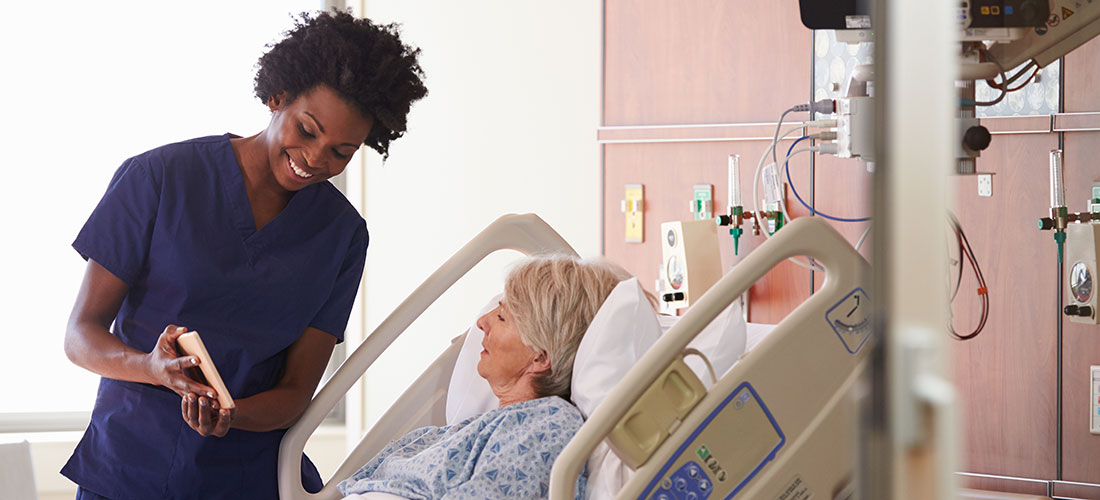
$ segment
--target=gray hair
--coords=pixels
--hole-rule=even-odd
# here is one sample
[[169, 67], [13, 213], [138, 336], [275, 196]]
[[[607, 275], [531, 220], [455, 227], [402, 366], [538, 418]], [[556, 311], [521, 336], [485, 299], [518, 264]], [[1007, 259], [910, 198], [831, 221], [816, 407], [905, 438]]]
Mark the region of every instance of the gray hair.
[[523, 343], [537, 352], [546, 353], [551, 368], [536, 375], [533, 390], [538, 397], [557, 395], [569, 400], [574, 359], [582, 338], [600, 307], [618, 283], [631, 277], [623, 268], [604, 260], [586, 260], [568, 255], [549, 255], [529, 258], [510, 271], [505, 284], [504, 301], [512, 315]]

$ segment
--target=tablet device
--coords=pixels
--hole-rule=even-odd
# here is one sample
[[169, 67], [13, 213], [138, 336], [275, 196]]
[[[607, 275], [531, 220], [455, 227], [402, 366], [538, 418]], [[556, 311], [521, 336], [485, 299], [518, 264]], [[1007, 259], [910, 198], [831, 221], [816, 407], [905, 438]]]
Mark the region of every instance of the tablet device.
[[200, 362], [198, 367], [209, 385], [216, 391], [220, 408], [231, 409], [235, 407], [234, 403], [197, 331], [192, 331], [180, 335], [177, 340], [178, 345], [184, 354], [196, 357]]

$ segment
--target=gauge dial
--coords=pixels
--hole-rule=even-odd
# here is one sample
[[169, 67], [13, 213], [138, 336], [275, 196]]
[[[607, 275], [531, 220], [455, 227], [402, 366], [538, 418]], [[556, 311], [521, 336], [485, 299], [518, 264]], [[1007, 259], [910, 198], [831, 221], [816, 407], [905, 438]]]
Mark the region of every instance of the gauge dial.
[[1090, 271], [1087, 265], [1083, 262], [1076, 262], [1071, 269], [1070, 274], [1070, 286], [1071, 292], [1076, 300], [1080, 302], [1089, 302], [1093, 291], [1093, 279]]
[[684, 282], [684, 273], [683, 266], [680, 260], [677, 256], [673, 255], [668, 260], [666, 264], [666, 273], [671, 287], [675, 290], [679, 290], [682, 286]]

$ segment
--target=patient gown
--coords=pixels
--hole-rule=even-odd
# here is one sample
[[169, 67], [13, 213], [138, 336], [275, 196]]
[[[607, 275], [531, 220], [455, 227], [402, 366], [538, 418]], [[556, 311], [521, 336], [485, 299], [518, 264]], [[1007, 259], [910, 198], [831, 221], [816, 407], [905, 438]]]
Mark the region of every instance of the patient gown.
[[[115, 320], [111, 332], [132, 348], [150, 353], [167, 324], [182, 325], [199, 332], [232, 397], [239, 400], [273, 388], [284, 374], [288, 348], [310, 325], [341, 340], [362, 274], [367, 242], [365, 222], [352, 205], [328, 182], [313, 184], [295, 193], [286, 208], [273, 220], [257, 231], [229, 135], [196, 139], [163, 146], [130, 159], [121, 166], [72, 246], [84, 257], [94, 260], [130, 286]], [[222, 438], [199, 436], [181, 417], [181, 397], [165, 387], [102, 378], [88, 429], [62, 472], [84, 489], [114, 500], [277, 499], [277, 453], [285, 431], [251, 432], [233, 428]], [[303, 457], [303, 479], [308, 490], [321, 488], [319, 472]]]
[[[560, 397], [551, 396], [497, 408], [446, 427], [429, 426], [415, 430], [392, 442], [350, 478], [340, 483], [339, 489], [345, 495], [376, 491], [389, 493], [411, 499], [441, 499], [545, 498], [548, 493], [549, 476], [554, 461], [583, 423], [579, 409]], [[574, 491], [575, 499], [583, 499], [586, 485], [586, 473], [581, 473]]]

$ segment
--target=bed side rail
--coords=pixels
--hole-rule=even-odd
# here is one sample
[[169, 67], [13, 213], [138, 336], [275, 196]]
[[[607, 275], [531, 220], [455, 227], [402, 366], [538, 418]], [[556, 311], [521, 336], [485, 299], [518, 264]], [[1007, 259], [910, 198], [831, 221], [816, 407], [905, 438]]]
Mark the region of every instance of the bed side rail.
[[[787, 317], [803, 316], [823, 307], [822, 300], [827, 300], [841, 289], [858, 284], [868, 265], [840, 234], [822, 220], [807, 217], [796, 219], [744, 259], [712, 287], [631, 369], [577, 433], [555, 462], [550, 479], [550, 500], [572, 499], [576, 479], [592, 452], [630, 408], [672, 363], [681, 358], [684, 347], [732, 302], [776, 265], [790, 257], [811, 256], [826, 269], [826, 278], [821, 291], [804, 302]], [[762, 344], [773, 340], [774, 332]]]
[[[343, 462], [321, 491], [315, 494], [306, 492], [301, 482], [301, 457], [306, 443], [325, 417], [377, 358], [436, 300], [459, 279], [491, 253], [499, 250], [512, 249], [528, 255], [554, 252], [576, 254], [572, 247], [542, 219], [533, 214], [511, 214], [500, 217], [459, 250], [420, 285], [361, 343], [316, 395], [296, 424], [289, 429], [282, 441], [279, 452], [278, 471], [279, 494], [282, 500], [322, 499], [339, 498], [337, 483], [354, 472], [366, 460], [359, 456], [369, 451], [370, 445], [362, 442]], [[400, 403], [421, 404], [403, 396], [387, 414], [394, 412]], [[418, 407], [411, 410], [420, 413], [424, 409]]]

